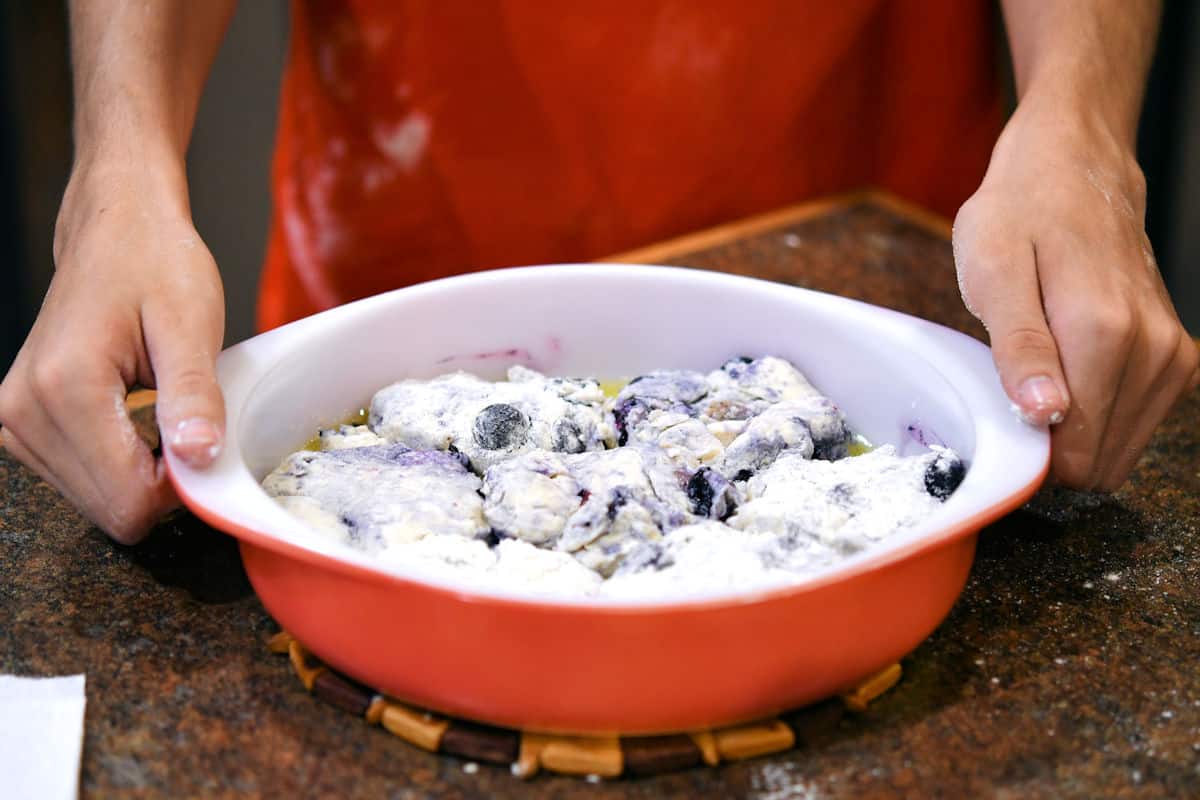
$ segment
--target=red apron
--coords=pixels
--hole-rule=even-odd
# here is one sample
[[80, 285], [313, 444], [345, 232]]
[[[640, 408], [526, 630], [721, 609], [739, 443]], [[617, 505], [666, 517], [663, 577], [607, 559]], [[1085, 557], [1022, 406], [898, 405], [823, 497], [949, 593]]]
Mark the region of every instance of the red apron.
[[561, 0], [294, 0], [290, 50], [283, 88], [273, 177], [274, 211], [257, 320], [262, 330], [365, 295], [449, 274], [509, 265], [587, 260], [813, 197], [877, 184], [949, 216], [978, 185], [1002, 120], [991, 5], [979, 0], [811, 0]]

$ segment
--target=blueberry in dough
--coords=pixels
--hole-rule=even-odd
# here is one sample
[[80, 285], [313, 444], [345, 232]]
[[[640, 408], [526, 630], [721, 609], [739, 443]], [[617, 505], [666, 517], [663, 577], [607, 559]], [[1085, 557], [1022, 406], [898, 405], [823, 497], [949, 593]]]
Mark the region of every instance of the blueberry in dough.
[[514, 406], [504, 403], [496, 403], [483, 408], [474, 419], [473, 436], [476, 443], [487, 450], [501, 450], [515, 448], [524, 443], [530, 427], [530, 422], [527, 416]]
[[722, 520], [731, 515], [736, 508], [736, 502], [733, 498], [733, 487], [729, 480], [719, 472], [708, 467], [701, 467], [686, 483], [686, 492], [692, 506], [692, 512], [699, 516]]
[[835, 461], [847, 457], [849, 453], [849, 446], [852, 436], [848, 428], [843, 424], [831, 433], [827, 435], [821, 435], [814, 431], [813, 442], [813, 458], [818, 460]]
[[644, 405], [639, 402], [636, 398], [630, 397], [617, 402], [613, 409], [613, 415], [617, 436], [617, 446], [623, 446], [627, 444], [629, 435], [628, 424], [628, 417], [635, 408], [644, 409]]
[[630, 492], [621, 486], [612, 491], [612, 494], [606, 509], [606, 516], [609, 521], [614, 521], [617, 517], [621, 508], [628, 504], [631, 498]]
[[469, 470], [471, 467], [470, 461], [467, 455], [459, 450], [452, 444], [450, 444], [446, 452], [465, 468]]
[[[504, 459], [534, 449], [563, 452], [602, 450], [614, 443], [616, 436], [606, 397], [594, 379], [552, 378], [519, 366], [509, 368], [507, 381], [491, 382], [465, 372], [456, 372], [427, 381], [414, 379], [400, 381], [378, 391], [371, 401], [373, 435], [423, 450], [447, 450], [452, 447], [465, 455], [473, 472], [480, 475]], [[558, 427], [565, 420], [570, 424]]]
[[631, 574], [646, 570], [660, 571], [674, 564], [674, 559], [664, 546], [661, 540], [652, 540], [640, 543], [626, 555], [617, 568], [614, 574]]
[[702, 373], [686, 370], [656, 370], [636, 377], [627, 384], [617, 395], [613, 410], [614, 420], [618, 435], [618, 445], [623, 446], [628, 442], [630, 431], [643, 423], [651, 411], [657, 410], [670, 411], [693, 415], [693, 404], [705, 396], [710, 390]]
[[965, 468], [961, 460], [954, 453], [947, 451], [942, 451], [927, 467], [924, 474], [924, 485], [927, 492], [934, 497], [944, 501], [954, 492], [961, 483], [965, 475]]
[[558, 452], [573, 453], [581, 453], [587, 449], [583, 434], [580, 428], [573, 420], [563, 418], [557, 422], [554, 429], [553, 450]]
[[725, 372], [736, 378], [740, 373], [744, 371], [744, 367], [753, 363], [756, 359], [743, 355], [737, 356], [728, 360], [722, 365], [720, 369]]
[[854, 485], [846, 482], [836, 484], [829, 492], [828, 497], [829, 501], [835, 505], [842, 507], [851, 507], [855, 501], [856, 490]]
[[706, 467], [703, 467], [692, 476], [687, 485], [687, 495], [692, 504], [693, 512], [700, 516], [706, 517], [710, 515], [714, 498], [714, 489], [707, 477], [713, 471]]

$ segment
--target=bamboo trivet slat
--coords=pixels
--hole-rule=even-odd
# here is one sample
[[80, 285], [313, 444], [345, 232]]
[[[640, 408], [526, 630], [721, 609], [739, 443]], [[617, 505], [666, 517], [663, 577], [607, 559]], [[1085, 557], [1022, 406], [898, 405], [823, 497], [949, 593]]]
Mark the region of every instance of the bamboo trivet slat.
[[[653, 736], [568, 736], [516, 731], [464, 721], [430, 713], [385, 696], [342, 675], [322, 664], [286, 631], [272, 637], [267, 646], [273, 652], [288, 655], [294, 670], [307, 690], [328, 703], [377, 724], [412, 745], [428, 751], [456, 756], [471, 762], [484, 762], [509, 766], [514, 775], [528, 779], [543, 770], [564, 774], [604, 778], [646, 776], [728, 761], [742, 760], [789, 750], [805, 732], [781, 718], [707, 731]], [[892, 664], [840, 697], [845, 709], [865, 711], [869, 703], [894, 686], [901, 676], [900, 664]]]

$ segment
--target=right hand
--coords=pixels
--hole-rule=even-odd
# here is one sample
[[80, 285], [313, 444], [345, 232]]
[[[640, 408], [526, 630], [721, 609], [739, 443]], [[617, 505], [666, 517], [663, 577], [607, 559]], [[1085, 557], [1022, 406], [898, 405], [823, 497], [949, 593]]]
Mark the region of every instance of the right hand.
[[224, 432], [224, 407], [213, 366], [223, 340], [224, 296], [214, 260], [192, 226], [182, 165], [167, 169], [147, 165], [76, 166], [62, 203], [54, 239], [55, 274], [33, 328], [0, 387], [0, 432], [5, 448], [48, 481], [115, 540], [128, 544], [140, 540], [154, 523], [178, 503], [162, 465], [136, 434], [123, 404], [129, 388], [136, 384], [158, 389], [157, 412], [163, 445], [192, 466], [204, 468], [219, 454]]

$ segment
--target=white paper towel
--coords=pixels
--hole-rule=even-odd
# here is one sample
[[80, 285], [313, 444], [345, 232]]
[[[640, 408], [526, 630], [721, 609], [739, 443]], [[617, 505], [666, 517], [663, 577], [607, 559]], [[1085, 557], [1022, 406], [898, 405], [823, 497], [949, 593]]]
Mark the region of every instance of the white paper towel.
[[85, 675], [50, 678], [34, 678], [0, 675], [0, 798], [44, 798], [49, 800], [76, 798], [78, 793], [85, 704]]

